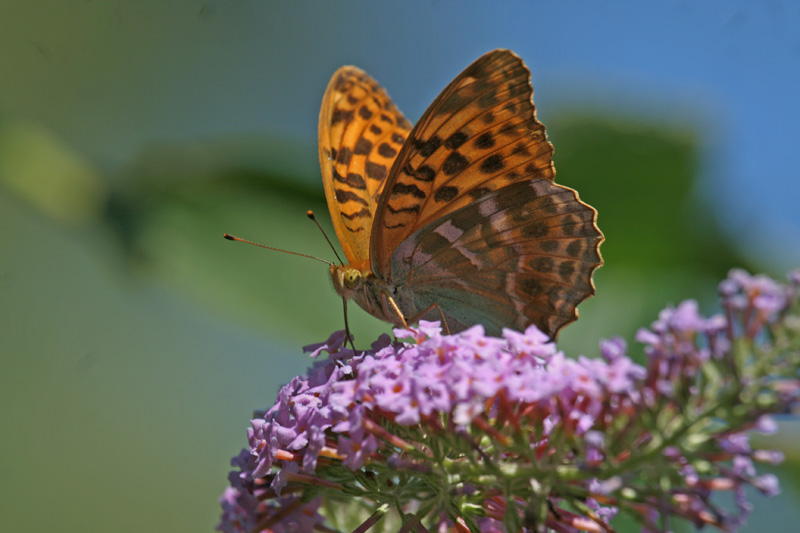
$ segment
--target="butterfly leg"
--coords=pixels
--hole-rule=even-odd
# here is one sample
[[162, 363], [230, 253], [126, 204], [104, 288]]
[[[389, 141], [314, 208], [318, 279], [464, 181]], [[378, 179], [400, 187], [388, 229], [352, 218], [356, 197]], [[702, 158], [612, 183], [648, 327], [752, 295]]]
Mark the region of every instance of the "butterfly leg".
[[343, 297], [343, 307], [344, 319], [345, 327], [346, 339], [350, 341], [351, 347], [355, 355], [356, 349], [353, 342], [353, 338], [350, 331], [349, 326], [347, 310], [347, 299]]
[[434, 309], [438, 311], [441, 319], [441, 323], [447, 335], [451, 335], [451, 332], [446, 319], [442, 310], [438, 303], [434, 303], [421, 312], [417, 314], [408, 321], [412, 322], [416, 322], [423, 316]]
[[435, 308], [439, 312], [441, 319], [441, 323], [444, 328], [447, 335], [451, 334], [450, 330], [443, 312], [438, 303], [434, 303], [424, 310], [415, 315], [408, 320], [407, 320], [392, 297], [383, 292], [382, 296], [386, 302], [390, 305], [400, 319], [404, 328], [407, 329], [414, 330], [407, 324], [416, 322], [423, 316]]
[[401, 311], [393, 298], [382, 291], [381, 297], [386, 308], [386, 304], [390, 305], [399, 318], [402, 324], [403, 328], [413, 330], [408, 324], [403, 313]]

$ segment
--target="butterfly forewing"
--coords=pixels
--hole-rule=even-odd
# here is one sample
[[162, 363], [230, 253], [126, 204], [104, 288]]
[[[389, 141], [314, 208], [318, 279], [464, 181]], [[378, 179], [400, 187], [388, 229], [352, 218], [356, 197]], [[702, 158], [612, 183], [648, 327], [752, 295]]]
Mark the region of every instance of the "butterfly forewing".
[[411, 128], [410, 124], [395, 107], [386, 92], [371, 78], [358, 68], [347, 66], [339, 69], [331, 79], [323, 99], [319, 125], [319, 154], [327, 201], [338, 237], [351, 266], [361, 269], [368, 269], [370, 235], [380, 192], [392, 165]]
[[536, 119], [529, 71], [518, 57], [509, 51], [499, 50], [485, 55], [464, 70], [438, 97], [415, 126], [394, 165], [377, 211], [371, 252], [373, 270], [387, 271], [393, 250], [415, 230], [451, 211], [468, 204], [488, 193], [515, 181], [542, 178], [552, 180], [554, 175], [551, 157], [552, 147], [546, 139], [543, 125]]

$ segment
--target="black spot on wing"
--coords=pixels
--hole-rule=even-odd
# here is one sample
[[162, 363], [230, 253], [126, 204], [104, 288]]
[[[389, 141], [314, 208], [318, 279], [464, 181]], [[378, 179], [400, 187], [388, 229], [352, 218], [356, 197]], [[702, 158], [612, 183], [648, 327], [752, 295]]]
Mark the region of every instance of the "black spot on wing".
[[435, 135], [426, 141], [420, 140], [415, 140], [414, 146], [419, 152], [421, 156], [428, 157], [434, 153], [442, 144], [442, 139]]
[[578, 258], [580, 256], [581, 246], [582, 248], [581, 241], [577, 240], [573, 240], [567, 245], [566, 250], [567, 255], [574, 258]]
[[349, 173], [347, 177], [343, 177], [333, 168], [333, 176], [335, 181], [345, 184], [355, 189], [362, 190], [366, 190], [366, 183], [361, 175], [356, 173]]
[[450, 201], [457, 197], [459, 193], [458, 187], [448, 186], [443, 186], [436, 190], [434, 196], [434, 200], [438, 202], [443, 202]]
[[453, 151], [445, 161], [442, 168], [444, 173], [451, 176], [460, 172], [466, 168], [469, 164], [469, 161], [457, 151]]
[[[510, 98], [515, 98], [531, 92], [531, 89], [527, 79], [525, 79], [521, 82], [517, 83], [510, 82], [507, 86], [507, 92]], [[525, 75], [524, 78], [528, 78]]]
[[347, 213], [341, 212], [341, 216], [349, 220], [352, 220], [356, 218], [370, 218], [372, 215], [368, 208], [363, 208], [361, 210], [348, 215]]
[[421, 165], [412, 175], [416, 179], [426, 182], [431, 182], [435, 177], [435, 173], [434, 169], [427, 165]]
[[348, 225], [345, 223], [344, 225], [347, 230], [352, 233], [357, 233], [363, 230], [364, 228], [360, 226], [356, 228], [353, 228]]
[[560, 264], [558, 271], [560, 277], [567, 280], [571, 279], [574, 274], [576, 269], [574, 261], [565, 261]]
[[544, 237], [549, 234], [550, 230], [546, 223], [542, 222], [535, 222], [524, 226], [521, 230], [521, 234], [526, 238], [531, 238], [536, 239]]
[[462, 145], [468, 140], [468, 135], [465, 133], [460, 131], [453, 134], [444, 142], [444, 146], [448, 149], [453, 150], [458, 149]]
[[531, 155], [527, 147], [524, 142], [520, 142], [514, 146], [511, 153], [513, 155], [519, 155], [524, 157], [528, 157]]
[[[390, 212], [394, 214], [403, 213], [419, 213], [420, 209], [420, 205], [405, 206], [401, 208], [395, 209], [391, 205], [387, 203], [387, 208]], [[399, 225], [404, 225], [403, 223]], [[385, 227], [390, 227], [389, 225]], [[395, 225], [391, 227], [396, 227]]]
[[539, 280], [534, 277], [527, 276], [520, 279], [518, 277], [518, 282], [524, 294], [535, 295], [544, 294], [544, 288], [542, 284]]
[[495, 154], [488, 157], [481, 163], [480, 168], [480, 172], [486, 174], [490, 174], [502, 170], [505, 166], [502, 156]]
[[529, 263], [530, 268], [537, 272], [545, 274], [552, 273], [554, 269], [554, 263], [553, 259], [549, 257], [542, 256], [533, 258]]
[[477, 200], [486, 194], [492, 191], [491, 189], [483, 187], [479, 187], [469, 191], [468, 193], [473, 200]]
[[365, 165], [365, 171], [368, 178], [377, 180], [381, 180], [385, 178], [387, 171], [386, 166], [369, 161], [367, 161]]
[[413, 184], [406, 184], [398, 182], [393, 185], [392, 192], [393, 195], [410, 195], [416, 198], [425, 199], [426, 195], [420, 188]]
[[333, 112], [331, 120], [333, 125], [339, 122], [348, 122], [352, 121], [354, 114], [353, 110], [346, 110], [338, 109]]
[[512, 136], [516, 136], [518, 132], [519, 124], [510, 121], [500, 128], [499, 132], [501, 135]]
[[386, 158], [392, 158], [396, 156], [397, 152], [394, 148], [387, 143], [383, 142], [378, 147], [378, 154]]
[[474, 144], [475, 147], [481, 149], [486, 149], [491, 148], [495, 145], [495, 141], [493, 135], [489, 132], [485, 132], [475, 139]]
[[362, 205], [368, 206], [368, 202], [356, 194], [350, 191], [346, 191], [341, 189], [335, 188], [335, 194], [336, 198], [339, 203], [345, 203], [349, 201], [353, 201]]
[[354, 153], [358, 155], [365, 155], [369, 154], [372, 149], [372, 143], [368, 140], [362, 137], [358, 139], [354, 148]]
[[352, 153], [348, 147], [342, 147], [337, 156], [336, 161], [346, 166], [349, 166], [351, 159]]

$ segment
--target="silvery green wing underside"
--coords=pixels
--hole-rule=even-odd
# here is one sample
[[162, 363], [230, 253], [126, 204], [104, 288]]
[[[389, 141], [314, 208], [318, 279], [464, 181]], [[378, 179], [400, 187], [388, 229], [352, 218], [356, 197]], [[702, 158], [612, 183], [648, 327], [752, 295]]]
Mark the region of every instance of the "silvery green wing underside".
[[[576, 192], [544, 178], [507, 185], [425, 226], [400, 244], [392, 256], [391, 281], [402, 291], [411, 290], [417, 311], [438, 303], [452, 331], [458, 331], [478, 323], [483, 324], [488, 334], [500, 334], [503, 326], [522, 330], [532, 323], [551, 336], [555, 336], [560, 328], [577, 319], [576, 305], [594, 293], [592, 273], [602, 262], [598, 249], [603, 237], [595, 223], [596, 211], [580, 201]], [[438, 321], [439, 312], [433, 310], [423, 318]]]

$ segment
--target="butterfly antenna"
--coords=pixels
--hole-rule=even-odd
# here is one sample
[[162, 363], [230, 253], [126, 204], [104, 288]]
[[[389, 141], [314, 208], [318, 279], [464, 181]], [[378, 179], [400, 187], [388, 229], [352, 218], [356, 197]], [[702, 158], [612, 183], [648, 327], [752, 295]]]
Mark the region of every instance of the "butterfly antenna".
[[321, 262], [325, 263], [329, 265], [334, 265], [331, 262], [317, 257], [305, 254], [285, 250], [268, 246], [244, 239], [226, 233], [223, 235], [225, 239], [233, 241], [241, 242], [256, 246], [267, 249], [281, 252], [293, 255], [314, 259]]
[[331, 241], [327, 235], [327, 234], [318, 221], [314, 214], [310, 209], [307, 213], [308, 218], [310, 218], [318, 227], [322, 233], [328, 243], [331, 247], [340, 264], [344, 265], [344, 264]]

